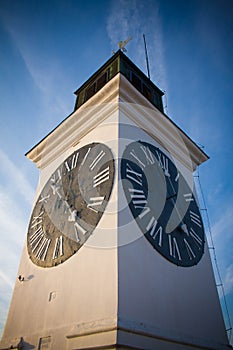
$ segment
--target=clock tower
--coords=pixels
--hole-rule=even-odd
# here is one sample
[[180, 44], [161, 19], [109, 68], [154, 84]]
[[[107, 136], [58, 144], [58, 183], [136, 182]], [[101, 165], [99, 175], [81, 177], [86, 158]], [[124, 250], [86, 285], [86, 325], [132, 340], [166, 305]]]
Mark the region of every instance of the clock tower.
[[209, 157], [163, 112], [162, 92], [119, 50], [76, 91], [76, 101], [74, 111], [25, 155], [40, 169], [40, 178], [28, 227], [27, 236], [20, 263], [19, 271], [1, 343], [0, 349], [18, 348], [23, 349], [129, 349], [168, 350], [195, 349], [228, 350], [229, 346], [216, 287], [202, 219], [194, 186], [192, 172]]

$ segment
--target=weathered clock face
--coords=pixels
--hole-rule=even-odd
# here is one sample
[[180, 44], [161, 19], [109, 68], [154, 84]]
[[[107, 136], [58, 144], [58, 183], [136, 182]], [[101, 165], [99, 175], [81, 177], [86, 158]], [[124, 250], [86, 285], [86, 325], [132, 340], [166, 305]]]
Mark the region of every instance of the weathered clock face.
[[112, 152], [106, 145], [99, 143], [91, 143], [77, 150], [66, 159], [55, 171], [45, 185], [38, 198], [31, 216], [27, 237], [27, 246], [29, 255], [32, 261], [37, 265], [43, 267], [53, 267], [65, 261], [78, 251], [88, 238], [93, 232], [104, 212], [111, 194], [114, 178], [114, 162]]
[[186, 267], [196, 265], [200, 260], [204, 251], [204, 233], [203, 224], [198, 206], [192, 191], [183, 177], [170, 158], [163, 153], [160, 149], [148, 143], [139, 141], [128, 145], [124, 151], [121, 163], [121, 174], [124, 191], [132, 214], [142, 232], [153, 247], [163, 256], [171, 262], [177, 265]]

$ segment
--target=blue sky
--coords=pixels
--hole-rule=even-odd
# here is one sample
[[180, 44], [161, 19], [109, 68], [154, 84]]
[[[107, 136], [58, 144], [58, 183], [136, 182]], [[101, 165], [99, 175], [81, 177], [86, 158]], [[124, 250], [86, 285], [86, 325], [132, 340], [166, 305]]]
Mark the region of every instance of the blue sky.
[[24, 155], [27, 151], [68, 115], [72, 112], [75, 101], [74, 91], [111, 56], [111, 52], [118, 49], [117, 42], [132, 35], [132, 39], [127, 46], [127, 56], [146, 73], [142, 33], [146, 35], [150, 66], [151, 78], [165, 93], [164, 103], [166, 112], [195, 142], [204, 147], [205, 152], [210, 156], [210, 160], [201, 166], [199, 173], [205, 197], [220, 270], [226, 293], [228, 308], [233, 322], [233, 205], [232, 162], [233, 140], [233, 98], [232, 94], [233, 74], [233, 0], [148, 0], [90, 1], [0, 0], [0, 158], [1, 162], [0, 177], [0, 334], [4, 324], [16, 276], [38, 178], [38, 170]]

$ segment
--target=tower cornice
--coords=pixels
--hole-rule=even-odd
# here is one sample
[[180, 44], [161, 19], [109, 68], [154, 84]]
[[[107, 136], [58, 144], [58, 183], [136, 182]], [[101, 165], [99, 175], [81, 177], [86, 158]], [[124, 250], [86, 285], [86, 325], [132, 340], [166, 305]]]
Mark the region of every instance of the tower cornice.
[[43, 168], [59, 155], [66, 151], [69, 147], [74, 146], [88, 133], [112, 114], [114, 111], [121, 110], [141, 128], [157, 141], [162, 142], [164, 148], [178, 160], [191, 170], [195, 170], [197, 166], [206, 161], [208, 157], [202, 149], [196, 145], [194, 141], [182, 130], [166, 115], [157, 108], [132, 85], [123, 74], [119, 73], [104, 86], [104, 87], [89, 99], [75, 111], [66, 118], [25, 155], [36, 164], [38, 168]]

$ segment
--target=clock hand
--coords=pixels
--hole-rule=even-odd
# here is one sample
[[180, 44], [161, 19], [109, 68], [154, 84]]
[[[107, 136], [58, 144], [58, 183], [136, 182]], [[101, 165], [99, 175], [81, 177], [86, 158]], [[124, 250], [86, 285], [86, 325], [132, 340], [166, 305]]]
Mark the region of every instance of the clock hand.
[[178, 227], [178, 229], [184, 233], [186, 233], [188, 235], [189, 234], [188, 231], [187, 225], [182, 221]]
[[175, 192], [173, 188], [173, 194], [167, 197], [165, 201], [172, 200], [173, 205], [178, 217], [180, 221], [180, 222], [176, 228], [181, 232], [179, 233], [184, 233], [188, 235], [189, 235], [188, 229], [186, 224], [184, 223], [183, 218], [180, 212], [178, 205], [176, 204], [178, 193]]
[[68, 218], [68, 221], [71, 222], [75, 222], [77, 218], [78, 214], [77, 216], [78, 213], [77, 210], [72, 210], [70, 207], [70, 214]]
[[51, 184], [50, 185], [54, 196], [55, 195], [57, 194], [60, 200], [61, 198], [62, 200], [62, 197], [59, 191], [61, 187], [60, 185], [55, 182], [51, 181]]
[[177, 196], [177, 193], [174, 194], [166, 198], [166, 201], [171, 199]]

